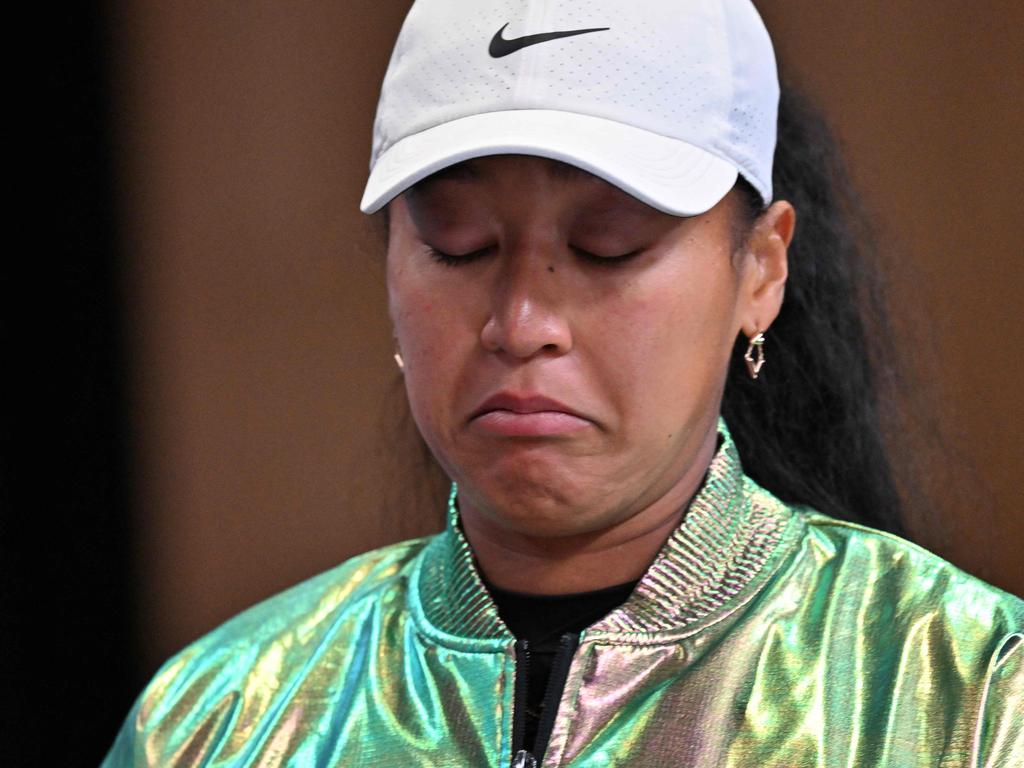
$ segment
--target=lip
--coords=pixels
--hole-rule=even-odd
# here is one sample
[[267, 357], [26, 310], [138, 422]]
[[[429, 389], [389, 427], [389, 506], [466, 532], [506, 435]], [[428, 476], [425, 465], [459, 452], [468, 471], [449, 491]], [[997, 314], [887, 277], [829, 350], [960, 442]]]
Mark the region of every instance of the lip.
[[592, 425], [588, 418], [564, 403], [542, 395], [529, 395], [506, 392], [500, 392], [486, 399], [471, 415], [470, 424], [479, 429], [496, 435], [516, 437], [551, 437], [570, 434]]

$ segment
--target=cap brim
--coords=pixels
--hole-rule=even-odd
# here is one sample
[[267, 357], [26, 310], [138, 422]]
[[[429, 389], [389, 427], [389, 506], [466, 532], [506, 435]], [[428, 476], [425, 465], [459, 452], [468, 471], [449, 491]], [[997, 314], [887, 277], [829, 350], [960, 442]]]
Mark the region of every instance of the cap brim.
[[514, 110], [476, 114], [438, 125], [402, 139], [382, 153], [373, 167], [359, 208], [366, 213], [374, 213], [418, 181], [446, 167], [472, 158], [502, 154], [534, 155], [568, 163], [596, 175], [651, 206], [672, 215], [689, 216], [706, 212], [724, 197], [737, 180], [737, 170], [732, 164], [710, 153], [685, 142], [611, 120], [576, 113], [548, 110]]

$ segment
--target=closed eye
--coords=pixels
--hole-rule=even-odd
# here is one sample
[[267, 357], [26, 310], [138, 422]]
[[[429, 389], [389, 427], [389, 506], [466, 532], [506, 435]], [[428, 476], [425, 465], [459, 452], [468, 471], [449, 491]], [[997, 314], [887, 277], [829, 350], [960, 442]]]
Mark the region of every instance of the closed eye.
[[441, 264], [448, 266], [459, 266], [468, 263], [486, 255], [493, 249], [492, 245], [463, 254], [454, 254], [442, 251], [432, 246], [427, 245], [427, 251], [430, 257]]
[[574, 254], [586, 262], [608, 267], [621, 264], [635, 257], [641, 253], [643, 249], [637, 249], [623, 254], [607, 256], [593, 253], [576, 246], [569, 246]]

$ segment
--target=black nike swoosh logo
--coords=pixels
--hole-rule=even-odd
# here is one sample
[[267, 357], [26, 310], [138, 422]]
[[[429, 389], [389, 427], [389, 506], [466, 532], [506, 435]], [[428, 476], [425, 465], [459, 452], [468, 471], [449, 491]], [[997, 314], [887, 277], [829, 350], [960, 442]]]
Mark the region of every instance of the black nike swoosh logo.
[[500, 58], [509, 55], [526, 47], [553, 40], [579, 35], [602, 31], [606, 31], [611, 28], [596, 28], [551, 32], [535, 34], [512, 39], [504, 39], [503, 34], [509, 23], [506, 23], [494, 36], [490, 43], [488, 51], [491, 57]]

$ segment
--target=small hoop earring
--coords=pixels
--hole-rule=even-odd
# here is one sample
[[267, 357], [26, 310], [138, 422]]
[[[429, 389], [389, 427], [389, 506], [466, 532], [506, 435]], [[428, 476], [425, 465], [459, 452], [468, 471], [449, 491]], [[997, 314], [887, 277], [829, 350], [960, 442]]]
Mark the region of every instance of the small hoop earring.
[[405, 368], [405, 364], [400, 352], [396, 351], [393, 356], [399, 371], [404, 374]]
[[[759, 373], [765, 362], [765, 356], [763, 347], [765, 340], [763, 331], [758, 331], [754, 336], [749, 339], [749, 345], [744, 356], [744, 360], [747, 366], [751, 378], [755, 380], [759, 377]], [[755, 360], [754, 353], [756, 348], [757, 355]]]

